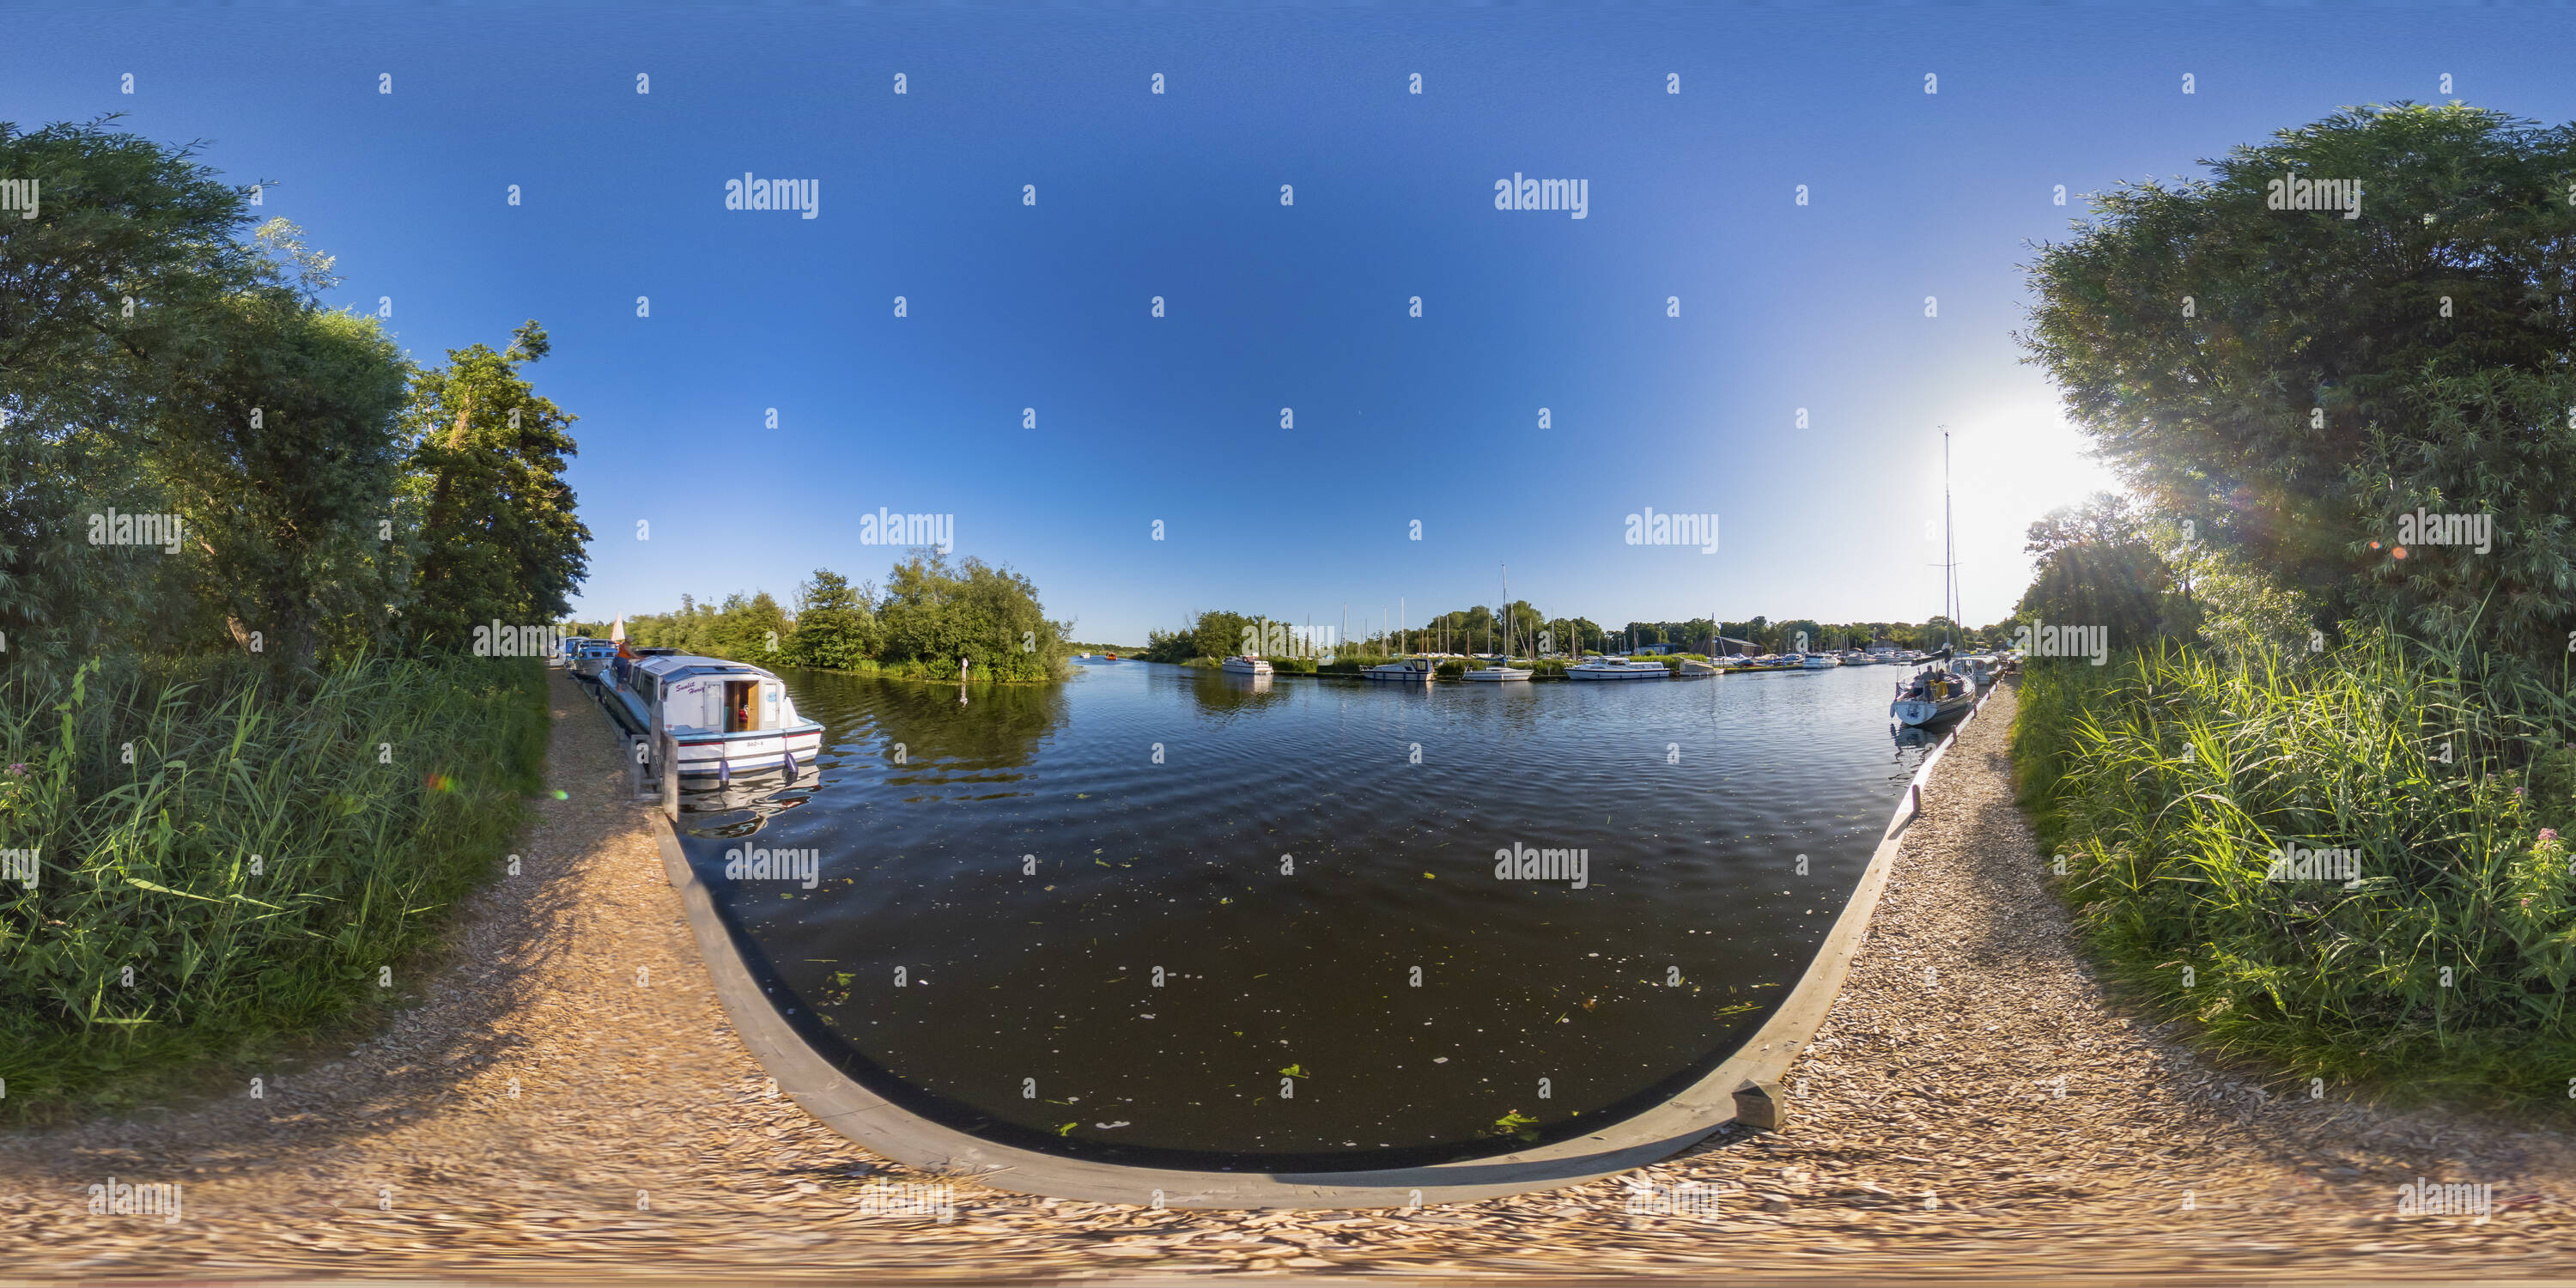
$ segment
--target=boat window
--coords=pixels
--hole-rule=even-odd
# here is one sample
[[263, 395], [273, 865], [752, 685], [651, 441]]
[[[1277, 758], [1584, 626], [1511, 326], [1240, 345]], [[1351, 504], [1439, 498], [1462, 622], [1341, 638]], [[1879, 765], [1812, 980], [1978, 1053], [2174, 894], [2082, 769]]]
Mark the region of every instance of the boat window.
[[729, 733], [759, 729], [759, 715], [757, 705], [757, 692], [759, 685], [757, 680], [729, 680], [724, 682], [725, 711], [722, 730]]

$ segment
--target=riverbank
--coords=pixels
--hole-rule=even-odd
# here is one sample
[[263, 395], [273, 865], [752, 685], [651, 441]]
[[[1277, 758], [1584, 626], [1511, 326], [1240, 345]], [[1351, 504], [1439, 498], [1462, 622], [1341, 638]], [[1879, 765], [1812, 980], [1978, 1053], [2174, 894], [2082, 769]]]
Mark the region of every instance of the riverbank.
[[[2212, 1274], [2353, 1278], [2562, 1274], [2576, 1164], [2563, 1139], [2457, 1116], [2383, 1113], [2334, 1100], [2265, 1099], [2126, 1018], [2076, 958], [2028, 828], [2013, 806], [2005, 748], [2015, 694], [2005, 689], [1937, 768], [1865, 944], [1812, 1052], [1788, 1072], [1794, 1116], [1779, 1135], [1729, 1131], [1631, 1179], [1718, 1187], [1718, 1217], [1632, 1216], [1620, 1182], [1408, 1213], [1210, 1213], [1036, 1200], [957, 1183], [953, 1221], [863, 1212], [867, 1180], [937, 1181], [890, 1166], [777, 1098], [722, 1018], [641, 808], [624, 802], [615, 737], [558, 673], [548, 785], [569, 795], [535, 804], [523, 885], [501, 882], [470, 899], [454, 931], [452, 964], [384, 1034], [327, 1066], [292, 1073], [260, 1103], [240, 1096], [51, 1133], [0, 1135], [0, 1254], [14, 1279], [209, 1277], [252, 1273], [385, 1277], [574, 1275], [674, 1281], [1116, 1277], [1248, 1269], [1452, 1280], [1726, 1274], [1732, 1283], [1766, 1278]], [[2417, 1178], [2493, 1185], [2495, 1219], [2394, 1218], [2396, 1185]], [[185, 1184], [184, 1219], [88, 1216], [86, 1186], [117, 1180]]]

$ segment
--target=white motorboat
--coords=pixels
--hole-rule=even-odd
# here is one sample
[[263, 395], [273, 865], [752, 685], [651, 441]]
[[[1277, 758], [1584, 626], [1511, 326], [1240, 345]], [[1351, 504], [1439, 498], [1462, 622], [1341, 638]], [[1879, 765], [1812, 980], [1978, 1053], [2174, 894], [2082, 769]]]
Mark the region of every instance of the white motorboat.
[[588, 638], [565, 641], [564, 648], [567, 668], [580, 678], [599, 681], [612, 660], [616, 658], [618, 646], [613, 642]]
[[1660, 662], [1634, 661], [1624, 657], [1597, 657], [1566, 667], [1567, 677], [1572, 680], [1617, 680], [1669, 678], [1672, 670]]
[[1226, 657], [1221, 663], [1221, 668], [1225, 673], [1253, 676], [1268, 676], [1273, 674], [1273, 666], [1265, 660], [1248, 655]]
[[612, 712], [629, 730], [655, 738], [668, 732], [676, 745], [678, 775], [684, 785], [729, 784], [735, 775], [778, 773], [788, 782], [815, 765], [825, 729], [819, 722], [799, 716], [780, 679], [769, 671], [743, 663], [656, 650], [662, 655], [615, 659]]
[[1830, 653], [1809, 653], [1804, 655], [1800, 663], [1802, 669], [1814, 670], [1831, 669], [1842, 665], [1840, 658]]
[[1434, 677], [1433, 663], [1423, 658], [1398, 659], [1398, 660], [1362, 669], [1360, 673], [1364, 678], [1371, 680], [1422, 683], [1430, 683]]
[[1524, 681], [1532, 679], [1535, 670], [1531, 668], [1519, 668], [1498, 664], [1464, 671], [1464, 679], [1474, 681]]

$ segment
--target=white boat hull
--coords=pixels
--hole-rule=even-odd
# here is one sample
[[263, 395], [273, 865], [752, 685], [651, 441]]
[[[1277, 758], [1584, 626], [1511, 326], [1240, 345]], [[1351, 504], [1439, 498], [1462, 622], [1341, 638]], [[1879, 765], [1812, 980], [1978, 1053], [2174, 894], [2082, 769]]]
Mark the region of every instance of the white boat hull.
[[1471, 681], [1501, 682], [1506, 681], [1524, 681], [1532, 679], [1534, 673], [1531, 669], [1496, 667], [1491, 667], [1465, 671], [1464, 678]]

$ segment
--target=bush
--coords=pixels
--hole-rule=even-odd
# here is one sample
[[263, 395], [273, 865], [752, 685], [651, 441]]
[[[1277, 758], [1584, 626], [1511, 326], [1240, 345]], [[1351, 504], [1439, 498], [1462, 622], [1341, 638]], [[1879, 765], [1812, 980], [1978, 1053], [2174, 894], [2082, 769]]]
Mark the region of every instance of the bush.
[[[2217, 1052], [2269, 1062], [2299, 1077], [2370, 1082], [2403, 1094], [2446, 1093], [2564, 1107], [2567, 1072], [2576, 1062], [2566, 1003], [2576, 972], [2576, 906], [2565, 845], [2541, 829], [2576, 808], [2576, 756], [2557, 745], [2564, 703], [2496, 687], [2466, 655], [2415, 651], [2381, 632], [2325, 655], [2216, 655], [2163, 645], [2109, 667], [2033, 665], [2025, 680], [2012, 744], [2022, 789], [2050, 848], [2068, 861], [2062, 884], [2086, 941], [2111, 970], [2171, 1016], [2190, 1018]], [[2265, 879], [2275, 850], [2356, 851], [2358, 883]]]
[[0, 833], [12, 847], [42, 847], [37, 885], [0, 885], [0, 1073], [9, 1087], [0, 1109], [19, 1119], [82, 1104], [130, 1103], [205, 1061], [239, 1061], [325, 1030], [386, 997], [377, 972], [390, 964], [407, 984], [404, 956], [432, 946], [450, 903], [492, 870], [521, 819], [521, 796], [539, 790], [549, 722], [544, 670], [535, 660], [365, 661], [294, 681], [235, 658], [84, 666], [64, 682], [17, 672], [0, 685]]

